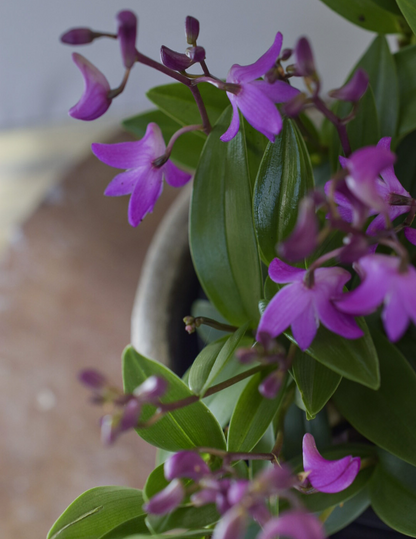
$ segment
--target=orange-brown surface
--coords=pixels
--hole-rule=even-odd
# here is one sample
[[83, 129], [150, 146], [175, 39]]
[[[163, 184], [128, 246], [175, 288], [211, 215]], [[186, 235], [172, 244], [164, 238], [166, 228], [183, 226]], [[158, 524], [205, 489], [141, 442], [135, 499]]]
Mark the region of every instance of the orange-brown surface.
[[153, 213], [135, 230], [127, 224], [127, 198], [106, 198], [101, 194], [116, 172], [92, 157], [69, 173], [54, 192], [25, 224], [20, 238], [5, 255], [0, 267], [0, 537], [6, 539], [43, 539], [56, 517], [82, 492], [94, 486], [116, 484], [142, 487], [154, 461], [154, 449], [132, 432], [125, 434], [114, 447], [106, 448], [100, 444], [98, 421], [101, 411], [88, 403], [89, 392], [76, 381], [77, 371], [87, 366], [102, 370], [117, 383], [121, 384], [120, 355], [130, 336], [130, 314], [143, 259], [157, 225], [177, 192], [167, 186]]

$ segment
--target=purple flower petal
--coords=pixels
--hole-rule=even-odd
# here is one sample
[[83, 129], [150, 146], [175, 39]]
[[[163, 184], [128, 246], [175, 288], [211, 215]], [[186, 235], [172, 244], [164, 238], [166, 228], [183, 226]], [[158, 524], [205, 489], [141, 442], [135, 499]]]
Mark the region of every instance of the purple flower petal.
[[293, 335], [300, 349], [304, 351], [309, 347], [316, 335], [319, 324], [319, 319], [315, 310], [312, 297], [310, 293], [310, 300], [308, 304], [304, 306], [303, 310], [300, 313], [292, 322], [291, 327]]
[[165, 393], [167, 391], [168, 385], [167, 381], [163, 377], [153, 375], [149, 377], [140, 385], [133, 391], [134, 396], [138, 398], [141, 402], [152, 403], [157, 403], [159, 400]]
[[379, 174], [388, 167], [393, 165], [395, 161], [395, 155], [383, 147], [369, 146], [355, 151], [350, 157], [348, 161], [348, 170], [357, 182], [363, 182], [376, 179]]
[[282, 119], [278, 110], [271, 100], [254, 84], [246, 84], [242, 86], [240, 91], [236, 97], [236, 102], [239, 108], [246, 119], [255, 129], [263, 134], [273, 143], [276, 135], [279, 134], [282, 128]]
[[384, 325], [387, 335], [390, 341], [394, 342], [400, 339], [407, 329], [409, 322], [409, 318], [403, 304], [402, 299], [398, 293], [388, 293], [385, 298], [384, 303], [384, 308], [382, 314], [383, 325]]
[[302, 510], [297, 509], [284, 512], [280, 517], [271, 518], [257, 537], [257, 539], [276, 539], [282, 537], [293, 539], [325, 539], [326, 536], [323, 525], [315, 515], [306, 512]]
[[328, 493], [334, 493], [342, 491], [352, 484], [360, 469], [360, 458], [356, 457], [348, 456], [338, 460], [330, 461], [323, 458], [317, 449], [314, 438], [311, 434], [307, 433], [303, 439], [303, 460], [304, 470], [309, 472], [308, 479], [312, 486], [318, 491]]
[[367, 73], [361, 68], [358, 68], [355, 72], [351, 79], [342, 87], [336, 90], [329, 92], [329, 95], [333, 98], [344, 101], [358, 102], [367, 90], [369, 81]]
[[91, 121], [103, 115], [108, 109], [112, 101], [108, 96], [110, 90], [110, 86], [105, 76], [90, 62], [84, 57], [77, 53], [73, 53], [72, 57], [74, 62], [80, 70], [84, 79], [84, 92], [78, 103], [69, 110], [69, 115], [74, 118], [86, 121]]
[[414, 245], [416, 245], [416, 229], [410, 227], [406, 227], [404, 230], [404, 234], [407, 240]]
[[140, 416], [141, 410], [141, 405], [137, 399], [131, 399], [126, 405], [123, 411], [122, 416], [120, 420], [120, 430], [125, 431], [136, 427]]
[[[386, 183], [390, 191], [390, 192], [410, 197], [410, 194], [405, 190], [396, 176], [393, 165], [391, 165], [386, 168], [380, 172], [383, 179]], [[377, 143], [377, 148], [380, 148], [386, 151], [390, 151], [391, 141], [391, 137], [384, 137]]]
[[299, 268], [293, 267], [283, 262], [277, 258], [274, 258], [270, 264], [268, 272], [271, 279], [275, 282], [281, 284], [293, 282], [298, 281], [302, 281], [306, 272], [306, 271]]
[[137, 180], [138, 173], [136, 169], [121, 173], [114, 177], [104, 192], [104, 196], [121, 196], [128, 195], [132, 193], [136, 184]]
[[149, 169], [144, 169], [137, 178], [137, 182], [130, 199], [128, 211], [128, 215], [129, 223], [135, 227], [140, 223], [147, 213], [153, 212], [153, 208], [163, 189], [162, 170], [148, 167]]
[[310, 294], [306, 293], [303, 285], [299, 283], [295, 283], [286, 286], [279, 291], [273, 298], [268, 305], [261, 318], [258, 328], [257, 333], [266, 332], [275, 337], [285, 331], [293, 321], [308, 305], [310, 301]]
[[335, 333], [349, 339], [356, 339], [362, 337], [364, 334], [357, 324], [352, 316], [340, 312], [336, 309], [331, 301], [323, 301], [317, 295], [316, 302], [316, 306], [320, 320], [321, 320], [324, 326], [334, 333]]
[[215, 527], [212, 539], [243, 539], [245, 534], [247, 518], [245, 512], [238, 506], [227, 511]]
[[251, 84], [260, 89], [264, 95], [265, 95], [274, 103], [283, 103], [288, 101], [296, 97], [300, 92], [300, 91], [287, 83], [279, 80], [273, 83], [270, 83], [264, 80], [254, 80]]
[[227, 95], [230, 100], [233, 110], [233, 114], [231, 122], [229, 127], [225, 133], [219, 139], [224, 142], [228, 142], [234, 138], [237, 134], [239, 130], [240, 125], [239, 112], [237, 105], [236, 95], [227, 92]]
[[279, 31], [276, 35], [273, 45], [254, 63], [246, 66], [241, 66], [236, 64], [231, 67], [229, 74], [227, 78], [227, 82], [238, 83], [244, 83], [252, 81], [264, 75], [267, 71], [273, 67], [280, 53], [283, 39], [282, 35]]
[[279, 391], [281, 387], [283, 375], [282, 377], [282, 371], [276, 370], [266, 377], [261, 383], [258, 388], [261, 395], [265, 398], [270, 399], [274, 399]]
[[180, 478], [188, 478], [197, 481], [205, 475], [209, 474], [210, 470], [207, 464], [200, 456], [200, 455], [193, 451], [182, 451], [173, 455], [167, 459], [164, 465], [164, 474], [166, 479], [169, 480]]
[[296, 75], [306, 77], [310, 77], [315, 75], [316, 71], [312, 50], [308, 40], [306, 37], [301, 37], [298, 41], [295, 48], [296, 62]]
[[191, 180], [192, 175], [180, 169], [169, 159], [163, 167], [163, 171], [165, 178], [166, 182], [173, 187], [179, 188], [183, 186]]
[[314, 202], [311, 198], [307, 197], [301, 200], [296, 224], [294, 229], [290, 236], [282, 243], [278, 246], [278, 253], [283, 257], [292, 261], [297, 261], [307, 257], [314, 251], [318, 244], [319, 227], [315, 211], [315, 206]]
[[120, 44], [123, 62], [126, 68], [130, 69], [136, 61], [136, 50], [135, 46], [136, 42], [137, 26], [137, 17], [132, 11], [124, 10], [117, 14], [116, 18], [118, 25], [118, 37]]
[[185, 496], [185, 491], [180, 480], [179, 479], [175, 479], [164, 489], [151, 498], [143, 507], [145, 511], [151, 514], [163, 515], [174, 511], [181, 503]]
[[108, 381], [106, 377], [100, 372], [94, 369], [85, 369], [78, 374], [78, 378], [80, 382], [89, 388], [94, 390], [98, 390], [102, 389], [108, 385]]

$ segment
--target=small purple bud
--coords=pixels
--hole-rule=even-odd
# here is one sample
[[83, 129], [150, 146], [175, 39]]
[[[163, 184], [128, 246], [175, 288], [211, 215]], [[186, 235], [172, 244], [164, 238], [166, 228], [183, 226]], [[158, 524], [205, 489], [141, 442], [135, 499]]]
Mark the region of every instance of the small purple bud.
[[128, 70], [132, 67], [136, 60], [136, 51], [137, 19], [136, 15], [132, 11], [124, 10], [117, 14], [116, 18], [118, 25], [118, 30], [117, 35], [120, 42], [121, 52], [124, 65]]
[[248, 364], [258, 360], [259, 356], [259, 354], [256, 348], [241, 348], [236, 350], [235, 355], [239, 362], [243, 364]]
[[170, 69], [177, 71], [183, 71], [190, 67], [193, 62], [187, 54], [181, 53], [174, 51], [163, 45], [161, 48], [160, 53], [161, 60], [164, 65]]
[[258, 332], [257, 339], [257, 340], [263, 347], [266, 352], [271, 350], [273, 346], [276, 342], [268, 332], [262, 331]]
[[294, 477], [289, 469], [285, 467], [274, 466], [266, 469], [258, 476], [256, 477], [255, 481], [256, 491], [261, 492], [266, 496], [268, 496], [280, 493], [291, 488], [298, 483], [298, 480]]
[[274, 399], [280, 389], [282, 381], [283, 376], [283, 372], [279, 370], [276, 370], [264, 379], [261, 383], [258, 388], [261, 395], [265, 398], [270, 399]]
[[278, 252], [280, 256], [290, 261], [298, 261], [307, 257], [316, 249], [318, 242], [319, 226], [315, 211], [315, 205], [312, 198], [306, 197], [300, 202], [297, 222], [295, 228], [289, 238], [279, 245]]
[[184, 488], [179, 479], [175, 479], [164, 489], [151, 498], [143, 507], [145, 511], [151, 514], [163, 515], [174, 511], [182, 502], [185, 496]]
[[229, 510], [218, 523], [211, 538], [214, 539], [242, 539], [245, 534], [247, 517], [243, 509], [239, 507], [234, 507]]
[[192, 64], [202, 62], [206, 57], [205, 49], [203, 47], [199, 46], [195, 46], [193, 47], [189, 47], [186, 52], [186, 54], [190, 59], [192, 62]]
[[93, 369], [85, 369], [78, 374], [78, 378], [80, 382], [89, 388], [95, 390], [100, 390], [107, 386], [108, 382], [106, 377], [98, 371]]
[[111, 445], [117, 438], [121, 431], [118, 423], [112, 415], [109, 414], [102, 417], [100, 421], [101, 425], [101, 440], [104, 445]]
[[185, 316], [183, 319], [184, 324], [185, 322], [185, 330], [190, 334], [194, 333], [196, 329], [196, 326], [194, 317], [190, 316]]
[[204, 460], [194, 451], [182, 451], [173, 455], [167, 459], [164, 465], [164, 474], [166, 479], [169, 480], [180, 478], [188, 478], [197, 481], [205, 475], [210, 474], [210, 469]]
[[77, 53], [73, 53], [72, 57], [74, 62], [80, 70], [84, 79], [84, 92], [78, 103], [69, 110], [69, 115], [74, 118], [86, 121], [91, 121], [103, 115], [108, 109], [112, 101], [108, 96], [110, 90], [110, 86], [105, 76], [90, 62], [84, 57]]
[[69, 30], [60, 36], [60, 41], [63, 43], [73, 45], [81, 45], [90, 43], [96, 38], [102, 34], [94, 32], [89, 28], [81, 27], [83, 28], [74, 28]]
[[368, 75], [363, 69], [359, 68], [354, 74], [350, 80], [341, 88], [330, 91], [328, 94], [331, 97], [339, 100], [344, 101], [358, 102], [365, 93], [368, 87], [369, 81]]
[[406, 227], [404, 230], [404, 234], [407, 240], [414, 245], [416, 245], [416, 229], [410, 227]]
[[362, 257], [368, 254], [369, 250], [368, 240], [362, 235], [356, 234], [358, 235], [349, 235], [344, 238], [343, 242], [345, 246], [342, 250], [339, 256], [340, 263], [351, 264], [357, 261]]
[[228, 500], [231, 505], [236, 505], [240, 503], [246, 494], [249, 486], [249, 481], [245, 480], [238, 480], [231, 485], [228, 491]]
[[280, 60], [282, 61], [286, 61], [292, 56], [293, 52], [293, 50], [289, 48], [284, 48], [280, 56]]
[[304, 77], [316, 77], [316, 70], [314, 62], [313, 54], [308, 39], [303, 37], [298, 40], [295, 50], [296, 60], [296, 75]]
[[133, 391], [133, 395], [138, 398], [141, 402], [150, 403], [157, 403], [160, 397], [164, 395], [167, 389], [168, 384], [164, 378], [156, 376], [150, 376], [139, 386]]
[[282, 112], [290, 118], [295, 118], [300, 114], [303, 109], [307, 99], [307, 96], [301, 92], [282, 106]]
[[185, 22], [185, 31], [187, 42], [190, 45], [194, 45], [195, 47], [199, 34], [199, 21], [195, 18], [191, 16], [187, 16]]
[[136, 427], [137, 425], [141, 410], [141, 406], [140, 402], [136, 399], [131, 399], [126, 405], [123, 411], [120, 421], [120, 427], [121, 431], [125, 431]]

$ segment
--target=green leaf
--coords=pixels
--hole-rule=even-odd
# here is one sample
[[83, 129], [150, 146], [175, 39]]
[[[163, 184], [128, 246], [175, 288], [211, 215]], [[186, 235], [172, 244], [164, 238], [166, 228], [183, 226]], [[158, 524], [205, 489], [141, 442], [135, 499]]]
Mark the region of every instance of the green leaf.
[[360, 492], [342, 504], [337, 506], [328, 517], [324, 524], [327, 535], [331, 535], [337, 532], [353, 522], [370, 506], [369, 488], [367, 484]]
[[[133, 519], [144, 519], [145, 514], [142, 509], [143, 499], [142, 492], [136, 489], [117, 486], [97, 487], [87, 491], [80, 496], [65, 510], [52, 527], [48, 534], [47, 539], [81, 539], [102, 539], [107, 534], [121, 525]], [[139, 525], [137, 531], [141, 531]]]
[[411, 28], [414, 34], [416, 34], [416, 6], [414, 0], [396, 0], [399, 7], [407, 22]]
[[[193, 96], [189, 88], [181, 83], [174, 83], [153, 88], [146, 93], [147, 97], [163, 112], [182, 126], [201, 123], [201, 117], [197, 106]], [[212, 125], [216, 123], [226, 107], [230, 104], [225, 92], [219, 90], [213, 86], [207, 83], [197, 85], [199, 89], [207, 111], [210, 121]]]
[[374, 341], [380, 361], [381, 379], [381, 386], [377, 392], [345, 379], [341, 383], [334, 395], [333, 399], [339, 411], [355, 429], [372, 442], [411, 464], [416, 465], [416, 408], [408, 397], [416, 393], [416, 374], [395, 346], [391, 343], [377, 331], [372, 331]]
[[271, 372], [269, 368], [266, 372], [260, 372], [252, 377], [242, 393], [237, 403], [232, 416], [229, 428], [227, 450], [234, 452], [244, 452], [251, 451], [263, 436], [273, 419], [281, 404], [286, 391], [287, 383], [287, 379], [283, 381], [282, 386], [275, 399], [266, 399], [258, 392], [258, 387], [261, 381]]
[[[357, 322], [363, 331], [365, 335], [358, 339], [350, 340], [333, 333], [323, 326], [320, 325], [316, 336], [306, 353], [333, 371], [347, 378], [365, 385], [372, 388], [377, 389], [380, 384], [380, 378], [377, 353], [366, 323], [363, 317], [358, 317]], [[267, 276], [265, 287], [265, 296], [268, 301], [277, 293], [280, 287]], [[284, 332], [285, 336], [293, 342], [296, 342], [290, 330]]]
[[395, 167], [396, 174], [399, 180], [412, 197], [416, 197], [416, 153], [414, 150], [416, 146], [416, 131], [413, 131], [402, 140], [399, 145], [396, 152], [397, 156], [397, 161]]
[[367, 30], [382, 34], [399, 33], [403, 31], [407, 26], [403, 18], [382, 7], [380, 1], [368, 0], [321, 0], [329, 7], [346, 19], [355, 24]]
[[[154, 122], [161, 128], [166, 145], [174, 133], [182, 126], [159, 110], [152, 110], [124, 120], [122, 124], [125, 129], [139, 138], [142, 138], [145, 134], [148, 123]], [[206, 138], [205, 135], [201, 136], [202, 132], [192, 132], [181, 135], [175, 142], [171, 156], [174, 161], [191, 169], [195, 169]]]
[[394, 55], [398, 78], [400, 105], [398, 131], [398, 136], [402, 137], [416, 129], [416, 101], [414, 97], [416, 90], [416, 44], [402, 49]]
[[396, 0], [372, 0], [372, 2], [376, 4], [380, 7], [397, 15], [401, 15], [402, 14], [397, 4]]
[[372, 506], [374, 510], [377, 514], [387, 525], [401, 533], [416, 538], [416, 467], [412, 466], [400, 459], [380, 449], [379, 454], [380, 460], [373, 477], [370, 488], [370, 494]]
[[307, 150], [302, 137], [293, 121], [285, 118], [282, 131], [273, 144], [269, 143], [264, 154], [258, 173], [255, 185], [253, 207], [256, 231], [262, 259], [268, 266], [276, 256], [276, 244], [285, 239], [292, 231], [296, 223], [298, 206], [299, 202], [314, 185], [312, 168]]
[[148, 515], [146, 521], [153, 534], [158, 534], [173, 530], [181, 529], [190, 530], [194, 529], [199, 530], [204, 527], [212, 524], [218, 521], [219, 516], [214, 505], [210, 504], [202, 507], [180, 507], [175, 511], [166, 515]]
[[[274, 429], [272, 424], [270, 424], [267, 429], [265, 433], [253, 449], [253, 452], [258, 453], [271, 453], [272, 450], [275, 444], [276, 438], [274, 433]], [[269, 461], [256, 460], [252, 460], [249, 464], [251, 469], [251, 477], [253, 477], [258, 473], [266, 468], [273, 466], [273, 464]]]
[[124, 537], [119, 539], [173, 539], [204, 538], [207, 533], [207, 529], [200, 529], [202, 530], [180, 531], [175, 531], [175, 530], [168, 534], [162, 533], [164, 534], [152, 534], [151, 537], [142, 534], [136, 535], [122, 536]]
[[148, 539], [150, 533], [147, 526], [145, 521], [146, 515], [141, 515], [141, 516], [131, 519], [118, 526], [112, 530], [101, 537], [101, 539], [124, 539], [131, 536], [133, 534], [140, 534], [144, 535]]
[[[238, 347], [241, 347], [241, 342], [248, 328], [248, 322], [241, 327], [231, 336], [221, 343], [221, 348], [215, 347], [214, 353], [204, 354], [204, 350], [207, 350], [208, 346], [198, 355], [191, 368], [189, 378], [189, 386], [194, 393], [203, 396], [209, 387], [215, 384], [219, 376], [232, 358]], [[214, 344], [209, 346], [214, 348]]]
[[228, 108], [214, 128], [205, 144], [195, 176], [190, 217], [190, 243], [194, 266], [200, 282], [207, 296], [220, 313], [232, 324], [240, 326], [249, 320], [254, 328], [259, 320], [258, 303], [262, 296], [262, 275], [253, 223], [251, 217], [252, 197], [243, 122], [239, 134], [231, 141], [225, 144], [219, 138], [226, 130], [231, 120], [231, 109]]
[[[386, 38], [380, 35], [374, 39], [370, 46], [354, 68], [351, 75], [360, 67], [364, 69], [369, 77], [370, 84], [374, 94], [375, 104], [378, 115], [380, 126], [380, 137], [388, 136], [393, 137], [395, 136], [399, 113], [399, 92], [396, 68], [393, 56], [390, 51]], [[365, 103], [361, 103], [363, 107], [368, 105]]]
[[159, 492], [168, 486], [170, 482], [165, 479], [164, 472], [164, 463], [158, 466], [151, 472], [146, 481], [145, 485], [143, 489], [143, 497], [146, 502]]
[[253, 127], [244, 119], [243, 121], [244, 125], [244, 130], [246, 141], [247, 153], [251, 186], [252, 191], [253, 190], [260, 165], [264, 155], [264, 153], [268, 145], [268, 139]]
[[[225, 442], [222, 430], [215, 418], [204, 404], [199, 401], [191, 405], [168, 413], [155, 424], [148, 428], [136, 429], [137, 433], [145, 440], [151, 444], [169, 451], [176, 451], [201, 446], [224, 448]], [[141, 355], [130, 346], [125, 349], [123, 356], [123, 380], [126, 393], [130, 393], [150, 376], [155, 375], [163, 377], [168, 383], [168, 389], [165, 395], [161, 398], [161, 402], [168, 403], [183, 399], [193, 395], [186, 384], [166, 367], [156, 361], [151, 360]], [[154, 414], [156, 407], [147, 404], [142, 410], [141, 421], [146, 421]]]
[[298, 349], [292, 367], [292, 373], [302, 397], [303, 402], [307, 411], [308, 419], [313, 419], [316, 415], [325, 405], [337, 388], [341, 380], [341, 376]]

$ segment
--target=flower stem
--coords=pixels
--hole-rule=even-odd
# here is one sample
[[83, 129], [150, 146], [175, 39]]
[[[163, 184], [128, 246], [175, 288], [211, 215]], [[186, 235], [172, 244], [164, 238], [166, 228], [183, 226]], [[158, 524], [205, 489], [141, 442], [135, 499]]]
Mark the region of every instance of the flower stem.
[[272, 453], [261, 453], [239, 452], [230, 452], [218, 449], [206, 447], [199, 447], [195, 449], [201, 453], [207, 453], [211, 455], [217, 456], [221, 458], [224, 458], [230, 461], [245, 460], [264, 460], [273, 461], [274, 457]]
[[175, 143], [178, 138], [184, 134], [190, 132], [198, 130], [202, 130], [204, 129], [202, 125], [198, 124], [199, 125], [193, 125], [185, 126], [181, 128], [173, 134], [167, 146], [164, 154], [153, 161], [152, 164], [156, 167], [160, 167], [164, 165], [168, 161], [170, 157]]
[[334, 125], [337, 130], [344, 153], [347, 158], [351, 153], [351, 148], [346, 127], [342, 120], [335, 115], [325, 104], [323, 100], [317, 95], [316, 95], [311, 98], [316, 108]]
[[189, 87], [191, 86], [191, 81], [185, 76], [175, 71], [152, 59], [143, 54], [136, 50], [136, 61], [142, 64], [155, 69], [167, 75], [184, 84]]

